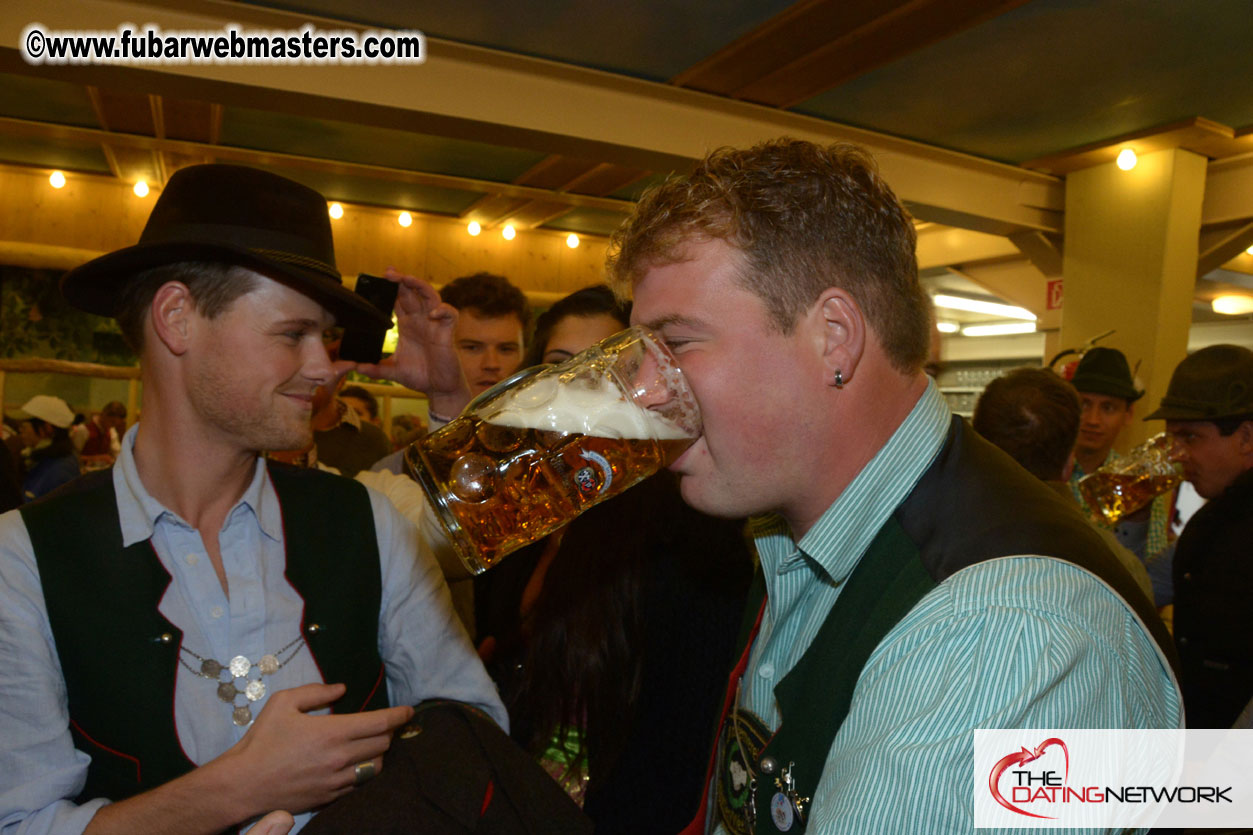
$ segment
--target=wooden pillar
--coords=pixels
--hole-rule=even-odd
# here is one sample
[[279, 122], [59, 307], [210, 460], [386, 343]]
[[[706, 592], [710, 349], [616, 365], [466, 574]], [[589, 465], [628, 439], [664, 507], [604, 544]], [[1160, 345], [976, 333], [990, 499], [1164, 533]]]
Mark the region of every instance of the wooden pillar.
[[[1142, 155], [1133, 169], [1124, 172], [1111, 162], [1076, 172], [1067, 176], [1063, 270], [1065, 291], [1059, 346], [1072, 348], [1111, 328], [1117, 331], [1097, 344], [1123, 351], [1147, 393], [1137, 405], [1137, 418], [1149, 412], [1159, 403], [1175, 366], [1186, 354], [1198, 257], [1198, 244], [1207, 160], [1192, 152], [1175, 149]], [[1161, 424], [1138, 421], [1122, 437], [1120, 447], [1131, 446], [1161, 429]]]

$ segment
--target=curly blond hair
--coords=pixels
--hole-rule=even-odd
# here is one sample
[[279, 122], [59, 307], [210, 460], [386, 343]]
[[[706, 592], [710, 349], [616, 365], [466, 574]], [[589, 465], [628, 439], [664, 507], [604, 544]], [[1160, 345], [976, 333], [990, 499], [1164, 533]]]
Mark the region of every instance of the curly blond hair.
[[745, 149], [720, 148], [707, 156], [689, 175], [672, 178], [647, 192], [612, 239], [606, 267], [611, 284], [623, 299], [650, 268], [686, 260], [689, 244], [720, 239], [738, 250], [746, 259], [739, 283], [762, 299], [779, 330], [790, 334], [801, 314], [830, 286], [845, 289], [856, 300], [893, 364], [902, 373], [917, 373], [927, 360], [933, 307], [918, 280], [915, 252], [916, 235], [910, 215], [878, 173], [874, 160], [862, 148], [844, 143], [825, 146], [784, 137]]

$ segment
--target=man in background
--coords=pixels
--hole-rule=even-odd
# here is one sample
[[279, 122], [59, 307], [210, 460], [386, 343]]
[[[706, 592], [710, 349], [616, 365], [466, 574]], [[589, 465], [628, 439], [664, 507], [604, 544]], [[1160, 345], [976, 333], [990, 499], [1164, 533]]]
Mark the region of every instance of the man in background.
[[1186, 478], [1208, 502], [1191, 517], [1178, 539], [1174, 562], [1175, 599], [1174, 634], [1182, 666], [1181, 679], [1189, 728], [1229, 728], [1253, 695], [1253, 529], [1253, 351], [1234, 345], [1215, 345], [1194, 352], [1176, 367], [1160, 406], [1145, 420], [1165, 420]]
[[1153, 597], [1159, 609], [1173, 603], [1173, 585], [1171, 577], [1174, 535], [1171, 528], [1176, 494], [1173, 490], [1156, 498], [1147, 506], [1122, 518], [1114, 525], [1095, 519], [1078, 489], [1079, 480], [1119, 456], [1113, 449], [1120, 434], [1133, 421], [1135, 404], [1145, 393], [1136, 388], [1127, 359], [1121, 351], [1105, 347], [1094, 347], [1084, 353], [1070, 382], [1079, 393], [1082, 401], [1081, 419], [1074, 451], [1075, 462], [1069, 478], [1071, 490], [1081, 509], [1099, 524], [1109, 527], [1122, 545], [1137, 556], [1145, 566], [1153, 585]]
[[[473, 397], [480, 394], [518, 369], [522, 361], [525, 335], [531, 320], [530, 307], [524, 294], [505, 277], [485, 272], [481, 272], [455, 279], [440, 289], [441, 300], [458, 310], [459, 314], [454, 333], [454, 343]], [[436, 420], [455, 417], [451, 416], [432, 416]]]
[[24, 476], [22, 483], [22, 502], [29, 502], [42, 496], [77, 477], [80, 471], [79, 462], [69, 435], [69, 430], [75, 415], [63, 399], [48, 395], [37, 395], [22, 406], [24, 419], [20, 426], [20, 435], [23, 444], [22, 461]]
[[126, 428], [127, 410], [125, 405], [118, 401], [113, 401], [106, 404], [101, 410], [86, 421], [87, 436], [80, 451], [82, 456], [106, 456], [109, 461], [115, 458], [120, 450], [120, 439]]
[[[1040, 368], [1020, 368], [995, 379], [986, 386], [976, 404], [971, 423], [977, 432], [1005, 452], [1034, 476], [1042, 481], [1069, 506], [1078, 511], [1079, 506], [1063, 476], [1072, 456], [1080, 421], [1081, 405], [1079, 396], [1072, 386], [1052, 371]], [[1150, 601], [1153, 593], [1149, 576], [1140, 560], [1120, 544], [1112, 533], [1089, 520]]]

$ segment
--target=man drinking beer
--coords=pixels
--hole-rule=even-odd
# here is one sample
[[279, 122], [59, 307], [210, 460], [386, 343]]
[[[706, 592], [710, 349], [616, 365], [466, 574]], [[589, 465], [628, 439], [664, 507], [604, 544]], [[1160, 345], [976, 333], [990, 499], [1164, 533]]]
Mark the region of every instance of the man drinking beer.
[[690, 831], [953, 832], [972, 830], [971, 753], [973, 728], [1177, 728], [1183, 720], [1180, 701], [1162, 645], [1170, 645], [1157, 617], [1086, 521], [951, 414], [935, 385], [924, 374], [932, 307], [918, 280], [912, 220], [863, 150], [783, 139], [744, 150], [717, 150], [688, 174], [648, 192], [619, 233], [609, 267], [618, 291], [634, 295], [633, 321], [657, 329], [677, 357], [703, 412], [704, 435], [673, 463], [685, 500], [702, 511], [723, 516], [764, 515], [755, 532], [762, 570], [743, 667], [732, 676], [706, 807]]

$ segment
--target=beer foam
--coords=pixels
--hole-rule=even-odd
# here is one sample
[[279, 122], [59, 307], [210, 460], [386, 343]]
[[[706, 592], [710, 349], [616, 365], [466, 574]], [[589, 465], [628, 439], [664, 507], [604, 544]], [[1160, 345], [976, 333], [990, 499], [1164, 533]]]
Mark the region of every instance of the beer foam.
[[585, 385], [561, 385], [553, 375], [535, 378], [529, 385], [508, 394], [498, 402], [499, 411], [482, 419], [493, 424], [517, 428], [582, 434], [599, 437], [633, 439], [684, 440], [690, 438], [684, 431], [656, 411], [642, 409], [627, 401], [610, 380], [603, 378], [596, 380], [596, 388]]

